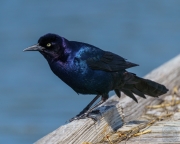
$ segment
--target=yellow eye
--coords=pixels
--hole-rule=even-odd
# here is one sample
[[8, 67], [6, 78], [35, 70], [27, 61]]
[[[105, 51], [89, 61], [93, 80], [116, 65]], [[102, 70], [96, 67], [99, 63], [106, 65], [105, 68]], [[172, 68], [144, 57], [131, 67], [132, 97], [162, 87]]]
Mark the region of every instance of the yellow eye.
[[51, 45], [51, 43], [47, 43], [47, 45], [45, 46], [50, 47]]

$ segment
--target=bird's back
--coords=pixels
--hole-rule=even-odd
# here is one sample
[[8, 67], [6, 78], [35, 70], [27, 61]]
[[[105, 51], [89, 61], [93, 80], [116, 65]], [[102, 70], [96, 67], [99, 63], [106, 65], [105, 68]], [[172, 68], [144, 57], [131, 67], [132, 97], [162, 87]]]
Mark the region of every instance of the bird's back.
[[71, 41], [69, 45], [69, 49], [71, 49], [71, 52], [68, 58], [66, 63], [62, 63], [61, 61], [55, 61], [52, 63], [50, 63], [50, 66], [53, 72], [61, 79], [73, 89], [78, 93], [87, 94], [98, 94], [107, 93], [111, 90], [113, 90], [114, 84], [113, 80], [114, 82], [113, 76], [118, 74], [116, 73], [108, 72], [101, 70], [95, 70], [91, 69], [87, 63], [87, 59], [93, 58], [94, 60], [99, 59], [103, 56], [104, 52], [104, 51], [98, 48], [91, 45], [79, 42]]

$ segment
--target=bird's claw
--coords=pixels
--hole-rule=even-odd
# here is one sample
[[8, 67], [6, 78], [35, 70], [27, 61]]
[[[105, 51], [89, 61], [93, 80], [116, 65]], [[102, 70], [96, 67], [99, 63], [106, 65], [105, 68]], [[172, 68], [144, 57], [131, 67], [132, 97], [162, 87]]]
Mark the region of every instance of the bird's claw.
[[96, 122], [97, 120], [98, 122], [98, 118], [97, 115], [101, 113], [100, 112], [99, 110], [94, 110], [90, 112], [85, 112], [84, 114], [78, 115], [70, 119], [69, 122], [73, 122], [72, 121], [81, 119], [90, 118]]
[[83, 113], [85, 114], [78, 115], [70, 119], [69, 122], [71, 122], [75, 120], [84, 119], [88, 117], [88, 113]]

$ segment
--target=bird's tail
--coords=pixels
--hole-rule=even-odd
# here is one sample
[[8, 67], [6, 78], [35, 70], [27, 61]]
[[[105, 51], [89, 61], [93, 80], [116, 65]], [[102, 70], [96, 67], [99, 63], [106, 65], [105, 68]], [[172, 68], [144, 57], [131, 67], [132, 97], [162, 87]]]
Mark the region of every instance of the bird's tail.
[[133, 93], [141, 97], [146, 98], [145, 95], [148, 95], [153, 97], [157, 97], [166, 93], [167, 93], [168, 89], [165, 86], [150, 80], [141, 78], [132, 73], [126, 72], [125, 73], [124, 82], [124, 86], [120, 88], [120, 92], [121, 91], [125, 94], [130, 97], [137, 102], [138, 102], [136, 98], [133, 94]]

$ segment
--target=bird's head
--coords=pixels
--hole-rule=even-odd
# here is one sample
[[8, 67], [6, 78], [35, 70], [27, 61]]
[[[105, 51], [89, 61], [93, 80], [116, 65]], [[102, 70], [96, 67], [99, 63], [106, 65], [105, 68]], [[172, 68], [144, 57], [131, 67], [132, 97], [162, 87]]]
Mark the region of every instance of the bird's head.
[[24, 51], [38, 51], [49, 61], [57, 59], [62, 59], [60, 60], [65, 61], [67, 57], [67, 54], [65, 50], [67, 46], [67, 41], [69, 41], [64, 38], [59, 36], [60, 35], [52, 34], [47, 34], [39, 38], [38, 43], [23, 50]]

